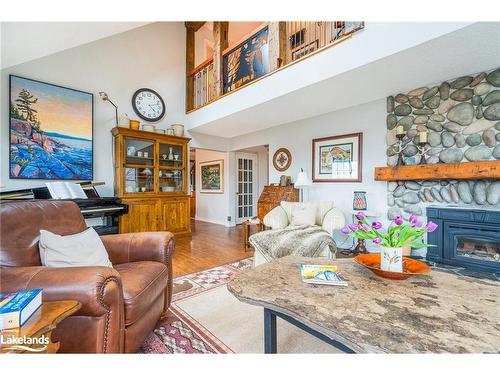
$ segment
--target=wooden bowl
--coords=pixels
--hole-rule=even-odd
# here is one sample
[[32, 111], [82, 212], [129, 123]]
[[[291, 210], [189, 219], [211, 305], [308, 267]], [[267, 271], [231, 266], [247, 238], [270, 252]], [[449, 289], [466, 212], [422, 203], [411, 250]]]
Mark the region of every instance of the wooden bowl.
[[358, 263], [369, 269], [377, 275], [381, 277], [396, 280], [404, 280], [412, 276], [418, 275], [429, 274], [431, 271], [430, 267], [426, 264], [420, 261], [411, 258], [403, 257], [403, 272], [396, 272], [381, 270], [380, 267], [380, 253], [374, 253], [372, 254], [360, 254], [353, 259]]

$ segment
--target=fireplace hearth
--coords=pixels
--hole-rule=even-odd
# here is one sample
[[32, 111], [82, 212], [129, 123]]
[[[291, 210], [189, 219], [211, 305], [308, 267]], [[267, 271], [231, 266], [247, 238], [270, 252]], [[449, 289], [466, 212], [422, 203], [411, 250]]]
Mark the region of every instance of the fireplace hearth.
[[448, 265], [457, 266], [488, 272], [500, 272], [500, 211], [486, 209], [446, 207], [437, 207], [429, 206], [427, 210], [427, 219], [438, 223], [438, 229], [434, 232], [428, 234], [428, 243], [436, 245], [427, 249], [427, 260]]

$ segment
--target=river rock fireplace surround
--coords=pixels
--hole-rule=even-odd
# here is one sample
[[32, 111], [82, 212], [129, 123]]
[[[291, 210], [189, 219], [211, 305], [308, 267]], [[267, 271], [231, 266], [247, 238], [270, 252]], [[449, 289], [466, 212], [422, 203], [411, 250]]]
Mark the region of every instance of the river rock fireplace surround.
[[426, 210], [428, 219], [438, 223], [438, 229], [434, 232], [428, 234], [428, 243], [435, 245], [427, 248], [427, 260], [454, 266], [459, 266], [476, 270], [496, 273], [500, 272], [500, 210], [456, 207], [437, 207], [429, 206]]

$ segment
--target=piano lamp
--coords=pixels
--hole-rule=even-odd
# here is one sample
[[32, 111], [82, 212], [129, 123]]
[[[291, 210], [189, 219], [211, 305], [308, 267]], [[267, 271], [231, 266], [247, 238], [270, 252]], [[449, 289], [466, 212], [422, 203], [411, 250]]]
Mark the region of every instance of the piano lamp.
[[300, 191], [300, 201], [303, 202], [304, 200], [303, 193], [305, 188], [306, 188], [310, 187], [312, 183], [311, 182], [308, 177], [306, 171], [305, 173], [301, 167], [301, 169], [299, 173], [298, 173], [294, 187], [299, 189]]
[[99, 94], [102, 100], [105, 101], [109, 102], [111, 104], [115, 107], [115, 120], [117, 127], [118, 125], [118, 108], [109, 98], [107, 94], [108, 93], [103, 92], [99, 92]]

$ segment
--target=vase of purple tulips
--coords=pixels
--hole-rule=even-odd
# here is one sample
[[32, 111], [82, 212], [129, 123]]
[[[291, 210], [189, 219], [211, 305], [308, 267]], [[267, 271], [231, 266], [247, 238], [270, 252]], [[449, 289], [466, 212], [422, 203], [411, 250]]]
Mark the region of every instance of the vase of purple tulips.
[[367, 240], [371, 240], [380, 246], [381, 262], [380, 267], [384, 270], [395, 272], [402, 272], [403, 248], [420, 248], [434, 246], [422, 242], [422, 237], [427, 233], [432, 232], [437, 228], [437, 224], [431, 221], [425, 224], [414, 215], [411, 215], [407, 222], [398, 216], [390, 223], [386, 230], [384, 230], [382, 223], [378, 221], [370, 223], [363, 212], [359, 212], [355, 215], [359, 222], [348, 225], [341, 229], [342, 233], [350, 235], [352, 237]]

